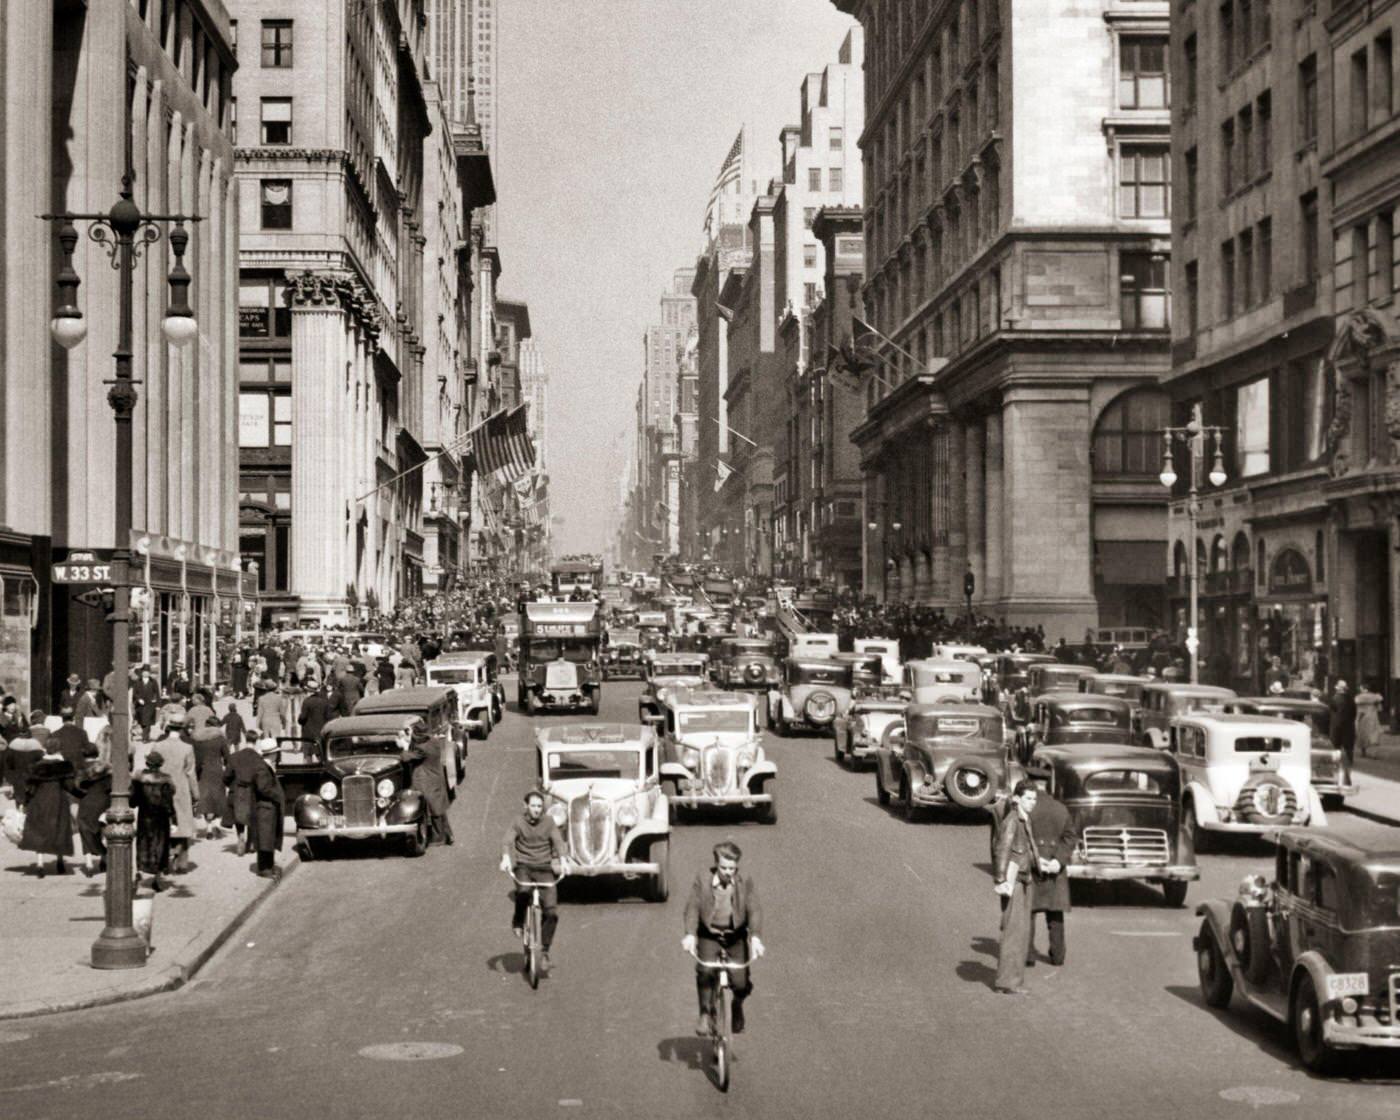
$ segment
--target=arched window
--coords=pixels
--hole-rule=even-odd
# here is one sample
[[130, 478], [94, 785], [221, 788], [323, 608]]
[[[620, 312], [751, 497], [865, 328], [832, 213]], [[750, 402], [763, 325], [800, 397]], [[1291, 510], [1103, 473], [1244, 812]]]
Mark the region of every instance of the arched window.
[[1219, 573], [1226, 570], [1227, 560], [1227, 551], [1223, 535], [1217, 535], [1212, 543], [1209, 569], [1211, 573]]
[[1093, 471], [1096, 477], [1133, 476], [1155, 476], [1161, 468], [1162, 429], [1170, 423], [1169, 399], [1165, 393], [1154, 387], [1144, 386], [1121, 395], [1104, 410], [1095, 427], [1092, 446]]
[[1246, 534], [1241, 531], [1235, 535], [1232, 547], [1232, 569], [1236, 571], [1248, 570], [1250, 557], [1249, 543]]

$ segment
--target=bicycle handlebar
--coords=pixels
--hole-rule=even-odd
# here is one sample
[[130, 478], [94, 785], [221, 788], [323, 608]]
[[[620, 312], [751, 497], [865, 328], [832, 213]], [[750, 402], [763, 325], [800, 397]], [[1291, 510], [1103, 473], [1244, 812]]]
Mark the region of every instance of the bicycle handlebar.
[[532, 888], [536, 887], [545, 888], [557, 885], [561, 881], [567, 876], [568, 872], [567, 864], [565, 864], [553, 882], [546, 883], [527, 881], [523, 880], [516, 876], [513, 869], [507, 872], [507, 873], [517, 885], [523, 888]]
[[735, 963], [731, 961], [707, 961], [702, 959], [694, 952], [687, 953], [702, 967], [714, 970], [739, 970], [747, 968], [753, 963], [753, 958], [740, 963]]

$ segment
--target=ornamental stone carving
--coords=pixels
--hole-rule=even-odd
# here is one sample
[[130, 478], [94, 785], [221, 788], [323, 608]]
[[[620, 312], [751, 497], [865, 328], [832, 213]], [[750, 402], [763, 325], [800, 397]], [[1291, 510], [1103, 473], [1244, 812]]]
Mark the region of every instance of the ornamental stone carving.
[[1394, 464], [1400, 461], [1400, 358], [1389, 362], [1386, 368], [1386, 396], [1384, 413], [1386, 430], [1391, 440], [1390, 462]]
[[[1352, 391], [1345, 366], [1370, 371], [1373, 362], [1400, 342], [1400, 337], [1390, 316], [1375, 308], [1368, 307], [1354, 312], [1339, 320], [1335, 337], [1323, 359], [1331, 402], [1332, 419], [1325, 435], [1331, 477], [1345, 476], [1351, 469], [1351, 425], [1353, 408]], [[1387, 362], [1385, 423], [1392, 442], [1387, 461], [1396, 461], [1396, 440], [1400, 438], [1400, 370], [1395, 362]]]
[[372, 353], [378, 351], [378, 342], [382, 328], [382, 319], [377, 300], [354, 278], [345, 273], [304, 271], [288, 273], [285, 300], [289, 308], [335, 308], [347, 312], [356, 331], [363, 337]]

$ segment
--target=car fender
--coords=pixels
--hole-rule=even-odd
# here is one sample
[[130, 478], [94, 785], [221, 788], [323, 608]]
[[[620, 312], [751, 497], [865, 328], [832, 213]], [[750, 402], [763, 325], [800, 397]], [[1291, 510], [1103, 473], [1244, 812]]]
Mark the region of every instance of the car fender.
[[776, 777], [777, 772], [776, 765], [770, 760], [766, 759], [757, 763], [745, 773], [744, 780], [752, 790], [755, 782], [761, 779], [765, 781]]
[[921, 758], [906, 751], [903, 762], [903, 769], [911, 789], [921, 785], [928, 772]]
[[668, 779], [687, 780], [693, 777], [693, 773], [680, 762], [663, 762], [660, 767], [660, 777], [664, 780]]
[[1197, 905], [1196, 914], [1204, 918], [1216, 943], [1232, 972], [1238, 970], [1238, 962], [1234, 955], [1229, 933], [1231, 902], [1227, 900], [1213, 899]]
[[[631, 857], [635, 848], [640, 841], [652, 837], [669, 835], [670, 828], [666, 818], [662, 816], [660, 820], [645, 818], [625, 834], [619, 846], [619, 855], [625, 861]], [[659, 800], [664, 803], [661, 807], [668, 809], [668, 801], [664, 797]]]
[[422, 792], [414, 789], [407, 789], [401, 791], [396, 801], [387, 808], [385, 815], [386, 823], [391, 824], [415, 823], [425, 813], [425, 804]]
[[318, 794], [303, 794], [297, 798], [294, 804], [293, 815], [298, 828], [311, 828], [320, 827], [325, 824], [324, 815], [328, 813], [323, 800]]
[[1154, 749], [1165, 750], [1168, 744], [1168, 736], [1166, 732], [1159, 728], [1153, 727], [1147, 727], [1144, 732], [1145, 737], [1151, 741], [1150, 744]]
[[1307, 825], [1314, 827], [1326, 827], [1328, 823], [1327, 815], [1320, 796], [1315, 787], [1309, 785], [1307, 792], [1309, 811]]
[[1220, 819], [1214, 797], [1206, 786], [1198, 781], [1189, 781], [1183, 793], [1183, 806], [1188, 802], [1194, 805], [1197, 822], [1202, 825], [1219, 823]]
[[1299, 956], [1290, 975], [1288, 995], [1289, 999], [1288, 1017], [1291, 1023], [1293, 995], [1296, 989], [1300, 976], [1305, 973], [1312, 979], [1320, 1010], [1326, 1007], [1326, 977], [1336, 972], [1317, 950], [1308, 950]]

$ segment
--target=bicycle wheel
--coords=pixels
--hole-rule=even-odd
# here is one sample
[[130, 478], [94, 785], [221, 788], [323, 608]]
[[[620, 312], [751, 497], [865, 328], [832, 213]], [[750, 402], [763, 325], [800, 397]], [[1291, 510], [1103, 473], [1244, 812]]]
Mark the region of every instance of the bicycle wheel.
[[533, 990], [538, 988], [541, 972], [541, 937], [540, 910], [538, 906], [532, 905], [528, 911], [525, 942], [525, 961], [527, 978]]
[[730, 1042], [732, 1031], [732, 991], [727, 985], [721, 988], [719, 995], [719, 1005], [716, 1015], [715, 1056], [715, 1074], [717, 1087], [722, 1091], [727, 1091], [730, 1083], [730, 1067], [731, 1063]]

